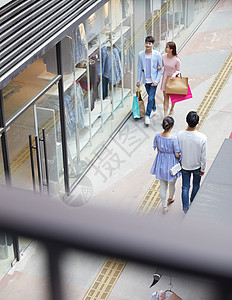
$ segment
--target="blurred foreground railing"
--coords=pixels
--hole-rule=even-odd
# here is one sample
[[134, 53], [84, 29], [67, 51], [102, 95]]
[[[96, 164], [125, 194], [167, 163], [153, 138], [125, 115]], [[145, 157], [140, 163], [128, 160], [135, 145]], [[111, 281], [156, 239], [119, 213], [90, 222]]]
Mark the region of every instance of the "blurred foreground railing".
[[[194, 213], [195, 207], [191, 209], [179, 224], [171, 216], [159, 217], [150, 217], [134, 216], [93, 207], [85, 207], [73, 208], [65, 205], [61, 200], [45, 197], [26, 191], [13, 189], [9, 190], [2, 188], [0, 199], [0, 230], [15, 235], [29, 237], [42, 242], [48, 250], [51, 293], [51, 300], [64, 300], [61, 284], [61, 277], [59, 265], [60, 253], [69, 248], [74, 248], [92, 252], [134, 261], [156, 267], [161, 267], [191, 275], [196, 275], [213, 280], [217, 285], [221, 295], [219, 299], [232, 299], [231, 293], [232, 275], [232, 226], [229, 226], [229, 217], [224, 223], [219, 211], [219, 219], [210, 214], [210, 199], [206, 199], [206, 209], [205, 218]], [[222, 155], [218, 155], [203, 184], [202, 192], [207, 191], [207, 180], [215, 172], [214, 168], [224, 168], [224, 176], [229, 180], [232, 170], [231, 166], [232, 161], [222, 164], [218, 163], [224, 156], [232, 153], [232, 140], [225, 142], [221, 150]], [[200, 191], [196, 200], [196, 212], [199, 206], [204, 204]], [[223, 189], [218, 189], [219, 201], [223, 202]], [[216, 212], [214, 200], [212, 195], [212, 209]], [[230, 208], [231, 198], [229, 198], [227, 207]], [[230, 186], [228, 183], [226, 195]], [[217, 197], [215, 189], [213, 196]], [[227, 168], [230, 173], [226, 173]], [[205, 193], [205, 198], [209, 194]]]
[[48, 250], [51, 287], [51, 299], [58, 300], [64, 299], [61, 287], [61, 276], [59, 268], [59, 253], [70, 247], [135, 261], [145, 264], [164, 267], [193, 275], [199, 275], [213, 280], [218, 283], [218, 287], [221, 291], [222, 299], [228, 299], [228, 290], [232, 282], [232, 228], [213, 222], [211, 224], [196, 220], [192, 223], [184, 222], [177, 224], [173, 224], [173, 220], [169, 218], [145, 218], [116, 213], [96, 208], [83, 208], [74, 209], [66, 206], [60, 202], [39, 196], [25, 191], [13, 190], [1, 190], [0, 213], [0, 230], [22, 236], [26, 236], [41, 241]]

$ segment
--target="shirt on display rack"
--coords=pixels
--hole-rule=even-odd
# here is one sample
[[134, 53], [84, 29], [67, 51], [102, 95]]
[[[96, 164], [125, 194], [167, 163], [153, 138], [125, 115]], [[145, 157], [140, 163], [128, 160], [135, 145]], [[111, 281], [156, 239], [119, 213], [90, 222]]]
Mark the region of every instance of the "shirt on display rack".
[[[106, 45], [105, 45], [101, 47], [102, 67], [103, 76], [109, 79], [109, 83], [115, 85], [120, 82], [122, 78], [121, 63], [121, 51], [115, 44], [113, 47], [112, 56], [111, 53], [111, 48]], [[100, 66], [98, 66], [98, 73], [100, 76]], [[113, 65], [113, 70], [112, 67], [112, 63]]]

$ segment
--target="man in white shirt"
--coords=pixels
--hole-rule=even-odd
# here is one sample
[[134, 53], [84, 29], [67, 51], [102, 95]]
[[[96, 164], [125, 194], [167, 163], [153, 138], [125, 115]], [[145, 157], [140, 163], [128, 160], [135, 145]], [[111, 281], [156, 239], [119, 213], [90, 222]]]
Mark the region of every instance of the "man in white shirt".
[[199, 122], [199, 118], [198, 114], [194, 111], [190, 111], [186, 117], [186, 121], [188, 125], [187, 129], [180, 131], [177, 136], [178, 136], [179, 143], [182, 154], [182, 197], [183, 209], [186, 214], [189, 208], [189, 194], [191, 174], [193, 174], [192, 189], [190, 200], [192, 202], [200, 187], [201, 176], [203, 176], [205, 172], [206, 164], [206, 156], [207, 138], [204, 134], [197, 131], [196, 127]]
[[146, 111], [145, 120], [145, 124], [148, 125], [150, 124], [150, 115], [154, 113], [156, 109], [155, 96], [157, 87], [162, 75], [162, 68], [157, 68], [162, 66], [162, 58], [159, 52], [158, 52], [153, 49], [155, 41], [153, 36], [147, 36], [145, 40], [145, 50], [139, 52], [138, 61], [138, 68], [137, 83], [136, 85], [139, 89], [142, 76], [143, 78], [143, 82], [145, 86], [148, 96], [148, 101]]

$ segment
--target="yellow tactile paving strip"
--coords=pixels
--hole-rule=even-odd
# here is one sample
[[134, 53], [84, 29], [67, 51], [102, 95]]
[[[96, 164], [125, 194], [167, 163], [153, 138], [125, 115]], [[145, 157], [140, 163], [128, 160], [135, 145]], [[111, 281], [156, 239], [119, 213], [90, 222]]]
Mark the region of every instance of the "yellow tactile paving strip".
[[84, 300], [90, 300], [97, 299], [95, 300], [107, 299], [115, 283], [119, 277], [124, 268], [127, 262], [112, 258], [108, 258], [105, 262], [97, 277], [89, 290], [89, 291], [84, 298]]
[[154, 213], [158, 206], [161, 200], [160, 197], [160, 191], [159, 193], [160, 184], [159, 180], [154, 180], [152, 184], [146, 193], [138, 208], [137, 209], [137, 213], [141, 214], [142, 215], [146, 214], [149, 215]]
[[[107, 299], [113, 287], [116, 283], [127, 263], [128, 262], [112, 258], [107, 258], [102, 268], [87, 293], [83, 300], [98, 300]], [[150, 214], [154, 213], [160, 202], [159, 189], [160, 184], [158, 179], [154, 181], [145, 195], [141, 203], [137, 209], [137, 213], [142, 214]]]
[[[125, 267], [127, 262], [111, 258], [107, 258], [103, 266], [92, 285], [85, 296], [84, 300], [96, 300], [107, 299], [113, 287], [116, 283], [121, 273]], [[199, 128], [203, 123], [206, 119], [209, 113], [216, 101], [219, 95], [232, 72], [232, 50], [231, 52], [225, 61], [222, 67], [207, 92], [197, 109], [200, 119]], [[159, 180], [155, 179], [145, 195], [137, 209], [137, 214], [149, 215], [153, 214], [161, 202], [159, 190], [160, 185]]]

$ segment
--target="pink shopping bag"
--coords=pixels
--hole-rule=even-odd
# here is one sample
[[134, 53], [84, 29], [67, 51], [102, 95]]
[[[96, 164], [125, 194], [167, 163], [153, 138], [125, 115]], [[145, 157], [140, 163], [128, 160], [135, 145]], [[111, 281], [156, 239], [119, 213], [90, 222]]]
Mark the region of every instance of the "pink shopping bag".
[[189, 86], [188, 84], [188, 91], [187, 95], [175, 94], [169, 94], [170, 96], [171, 102], [174, 103], [178, 102], [192, 98], [192, 94]]

